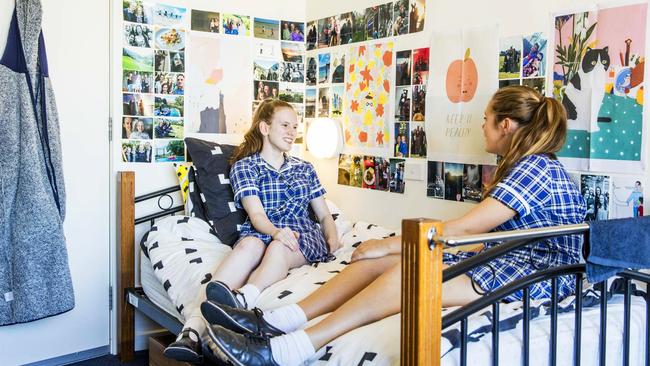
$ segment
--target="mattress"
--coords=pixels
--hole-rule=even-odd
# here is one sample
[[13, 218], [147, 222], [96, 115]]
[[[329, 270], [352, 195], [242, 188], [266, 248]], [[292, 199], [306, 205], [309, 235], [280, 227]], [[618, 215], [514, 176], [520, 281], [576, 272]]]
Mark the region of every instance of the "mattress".
[[182, 323], [184, 320], [180, 313], [176, 310], [162, 284], [155, 275], [150, 259], [141, 252], [140, 255], [140, 274], [141, 286], [149, 299], [157, 306], [162, 309], [167, 313], [173, 316]]

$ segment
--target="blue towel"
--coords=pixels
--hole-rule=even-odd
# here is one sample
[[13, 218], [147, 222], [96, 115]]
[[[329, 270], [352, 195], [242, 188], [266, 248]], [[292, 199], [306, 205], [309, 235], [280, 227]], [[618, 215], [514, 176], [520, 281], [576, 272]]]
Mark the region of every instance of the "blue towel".
[[586, 256], [587, 266], [587, 279], [592, 283], [603, 281], [624, 269], [645, 269], [650, 268], [650, 216], [645, 217], [631, 218], [589, 222], [590, 229], [589, 233], [590, 237], [588, 251]]

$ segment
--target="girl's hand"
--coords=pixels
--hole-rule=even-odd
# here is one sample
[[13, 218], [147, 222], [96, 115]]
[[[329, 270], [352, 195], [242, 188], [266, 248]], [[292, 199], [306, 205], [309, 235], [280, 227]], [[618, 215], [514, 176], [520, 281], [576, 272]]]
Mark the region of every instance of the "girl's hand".
[[276, 230], [272, 235], [272, 238], [281, 242], [292, 251], [296, 251], [299, 250], [299, 244], [297, 240], [300, 235], [299, 233], [294, 231], [287, 227], [285, 227]]
[[377, 258], [385, 256], [389, 254], [387, 244], [386, 246], [383, 240], [370, 239], [364, 242], [359, 245], [352, 254], [351, 262], [353, 262], [364, 259], [368, 259]]
[[342, 245], [338, 239], [333, 239], [329, 241], [328, 242], [329, 252], [332, 253], [336, 252], [337, 250], [341, 248]]

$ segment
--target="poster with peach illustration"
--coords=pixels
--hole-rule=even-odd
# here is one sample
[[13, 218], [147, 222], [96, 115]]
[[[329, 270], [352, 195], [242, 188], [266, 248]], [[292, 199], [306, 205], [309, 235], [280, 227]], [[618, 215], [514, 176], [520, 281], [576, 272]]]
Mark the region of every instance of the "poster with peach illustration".
[[369, 43], [357, 46], [351, 47], [345, 73], [345, 91], [343, 127], [346, 146], [365, 148], [385, 148], [388, 144], [390, 136], [389, 123], [389, 110], [390, 92], [393, 87], [391, 77], [393, 58], [393, 41], [383, 43]]
[[484, 111], [491, 96], [498, 88], [498, 60], [495, 56], [499, 48], [497, 26], [490, 26], [459, 30], [454, 32], [435, 32], [431, 39], [431, 49], [436, 49], [435, 55], [430, 64], [427, 104], [434, 113], [427, 113], [426, 120], [428, 157], [434, 160], [479, 164], [495, 164], [495, 155], [486, 153], [482, 127]]

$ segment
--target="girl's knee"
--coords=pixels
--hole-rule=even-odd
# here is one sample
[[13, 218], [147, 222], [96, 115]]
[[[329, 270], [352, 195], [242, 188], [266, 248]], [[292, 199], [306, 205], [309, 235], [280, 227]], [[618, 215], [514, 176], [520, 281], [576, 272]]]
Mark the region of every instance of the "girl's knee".
[[265, 255], [281, 256], [287, 256], [291, 251], [288, 247], [281, 242], [273, 240], [267, 247], [265, 253]]
[[233, 249], [235, 251], [253, 253], [257, 252], [262, 253], [264, 252], [266, 246], [259, 238], [253, 237], [246, 237], [241, 239]]

